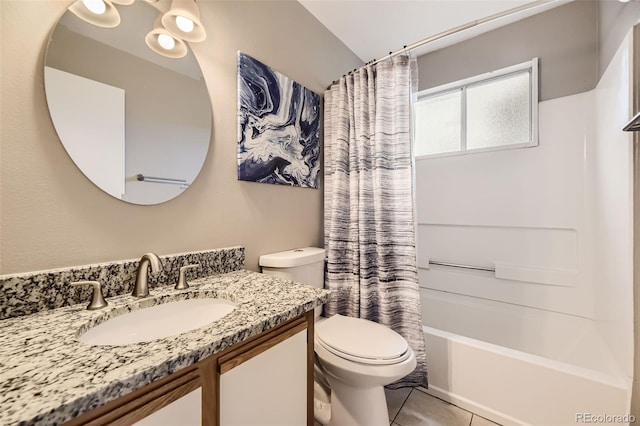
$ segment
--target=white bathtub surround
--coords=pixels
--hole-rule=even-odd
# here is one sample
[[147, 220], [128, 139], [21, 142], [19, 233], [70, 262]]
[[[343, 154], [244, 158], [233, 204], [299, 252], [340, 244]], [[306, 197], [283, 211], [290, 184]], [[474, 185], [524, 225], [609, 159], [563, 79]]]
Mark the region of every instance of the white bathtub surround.
[[473, 297], [426, 289], [421, 289], [423, 320], [430, 327], [438, 330], [555, 361], [598, 372], [611, 377], [624, 377], [604, 338], [599, 332], [597, 323], [591, 319], [525, 307]]
[[628, 391], [628, 384], [592, 320], [531, 309], [493, 301], [423, 289], [422, 300], [425, 322], [434, 326], [424, 327], [426, 344], [429, 349], [430, 381], [427, 392], [504, 425], [535, 425], [562, 426], [574, 423], [576, 412], [628, 413], [625, 403]]
[[375, 65], [369, 65], [339, 80], [325, 92], [325, 247], [327, 254], [326, 287], [333, 291], [325, 308], [325, 316], [339, 314], [367, 319], [384, 324], [397, 332], [407, 340], [417, 357], [417, 368], [405, 378], [398, 381], [394, 386], [427, 385], [424, 341], [422, 331], [415, 251], [413, 185], [413, 162], [411, 154], [411, 102], [416, 86], [417, 71], [415, 59], [402, 55]]
[[528, 425], [563, 426], [576, 423], [576, 414], [581, 413], [621, 415], [629, 414], [628, 406], [625, 402], [628, 392], [628, 385], [624, 379], [545, 358], [430, 328], [425, 326], [425, 338], [429, 347], [431, 372], [428, 393], [504, 425]]
[[595, 261], [592, 267], [594, 286], [594, 318], [600, 333], [616, 362], [627, 377], [632, 377], [633, 373], [633, 181], [633, 133], [620, 131], [633, 115], [631, 73], [633, 53], [632, 46], [633, 33], [631, 31], [621, 44], [594, 91], [595, 99], [595, 136], [587, 141], [586, 153], [588, 174], [591, 178], [589, 185], [592, 189], [589, 210], [594, 226]]
[[[630, 116], [630, 37], [626, 37], [595, 90], [539, 103], [539, 147], [441, 158], [417, 160], [418, 246], [420, 284], [430, 369], [430, 392], [504, 424], [574, 425], [577, 413], [625, 415], [630, 413], [630, 383], [633, 372], [632, 209], [632, 138], [621, 130]], [[495, 272], [457, 269], [428, 264], [429, 260], [495, 268]]]

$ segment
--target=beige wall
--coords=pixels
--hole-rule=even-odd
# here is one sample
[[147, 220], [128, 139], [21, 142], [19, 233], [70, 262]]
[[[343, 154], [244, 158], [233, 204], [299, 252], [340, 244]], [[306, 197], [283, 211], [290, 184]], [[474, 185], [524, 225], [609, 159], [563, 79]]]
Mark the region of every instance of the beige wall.
[[578, 0], [485, 33], [454, 45], [418, 57], [419, 77], [419, 89], [423, 90], [476, 75], [528, 61], [535, 57], [540, 57], [539, 68], [540, 73], [539, 96], [542, 101], [584, 92], [592, 89], [597, 85], [598, 77], [597, 3], [593, 0]]
[[419, 71], [419, 86], [422, 90], [526, 61], [534, 57], [540, 57], [540, 100], [542, 101], [584, 92], [594, 88], [610, 62], [629, 29], [640, 20], [640, 1], [624, 3], [614, 0], [578, 0], [496, 29], [451, 46], [418, 57]]
[[598, 0], [598, 37], [599, 59], [599, 77], [601, 77], [631, 27], [640, 21], [640, 2], [634, 1], [623, 3], [619, 1], [605, 0]]
[[55, 1], [2, 0], [0, 4], [1, 75], [0, 126], [0, 273], [20, 272], [138, 257], [148, 251], [164, 254], [201, 249], [240, 245], [246, 246], [247, 268], [256, 269], [259, 254], [302, 246], [322, 244], [322, 191], [236, 181], [236, 54], [240, 49], [320, 94], [334, 78], [363, 63], [321, 25], [297, 2], [200, 1], [202, 20], [208, 31], [207, 41], [192, 46], [206, 79], [213, 109], [212, 142], [201, 174], [184, 194], [164, 204], [153, 206], [138, 206], [115, 200], [88, 181], [68, 157], [58, 139], [48, 114], [43, 87], [43, 57], [49, 33], [69, 2]]

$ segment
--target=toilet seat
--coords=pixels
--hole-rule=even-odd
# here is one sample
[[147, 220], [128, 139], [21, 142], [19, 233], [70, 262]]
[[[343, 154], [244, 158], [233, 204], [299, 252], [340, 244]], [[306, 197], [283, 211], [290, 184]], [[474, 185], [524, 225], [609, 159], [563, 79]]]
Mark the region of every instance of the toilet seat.
[[317, 344], [331, 353], [343, 359], [369, 365], [388, 365], [400, 363], [408, 359], [412, 354], [406, 341], [402, 336], [385, 326], [368, 320], [339, 315], [335, 315], [316, 325], [315, 335]]

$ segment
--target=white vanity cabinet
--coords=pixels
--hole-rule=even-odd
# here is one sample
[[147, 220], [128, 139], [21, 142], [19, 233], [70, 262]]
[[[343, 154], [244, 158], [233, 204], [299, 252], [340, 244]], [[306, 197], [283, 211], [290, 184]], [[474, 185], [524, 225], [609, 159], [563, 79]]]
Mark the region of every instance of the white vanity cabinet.
[[193, 365], [67, 422], [65, 426], [88, 425], [126, 425], [155, 426], [180, 424], [186, 426], [299, 426], [304, 425], [313, 426], [313, 310], [228, 348]]
[[[221, 374], [220, 381], [220, 426], [299, 426], [305, 424], [307, 412], [306, 401], [306, 385], [307, 381], [306, 366], [307, 330], [304, 329], [269, 348], [263, 352]], [[221, 364], [223, 371], [226, 364]]]
[[135, 422], [133, 426], [199, 426], [202, 422], [202, 390], [200, 386], [198, 388], [165, 406], [139, 421]]

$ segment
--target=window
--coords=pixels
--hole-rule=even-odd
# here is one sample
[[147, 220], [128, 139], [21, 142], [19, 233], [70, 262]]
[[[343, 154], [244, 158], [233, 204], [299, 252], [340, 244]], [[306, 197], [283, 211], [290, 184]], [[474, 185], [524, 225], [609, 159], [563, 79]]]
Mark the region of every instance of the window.
[[533, 146], [537, 145], [537, 57], [532, 61], [420, 92], [414, 107], [414, 136], [416, 157], [450, 155], [492, 150]]

